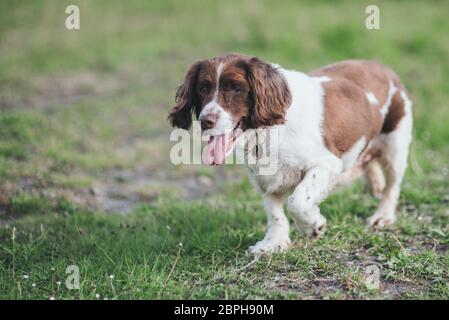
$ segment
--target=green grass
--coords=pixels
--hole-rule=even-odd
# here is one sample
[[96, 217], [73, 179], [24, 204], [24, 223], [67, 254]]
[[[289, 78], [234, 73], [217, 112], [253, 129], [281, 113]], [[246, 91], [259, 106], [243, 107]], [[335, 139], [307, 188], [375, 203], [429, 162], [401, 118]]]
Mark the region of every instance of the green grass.
[[[449, 299], [449, 229], [448, 225], [449, 207], [449, 131], [447, 124], [449, 117], [449, 63], [448, 16], [441, 1], [377, 1], [381, 11], [381, 30], [371, 31], [364, 28], [365, 4], [352, 1], [229, 1], [213, 3], [205, 0], [185, 1], [81, 1], [1, 1], [0, 11], [0, 299], [47, 299], [51, 296], [61, 299], [108, 299], [181, 298], [228, 298]], [[201, 166], [173, 166], [167, 160], [170, 148], [167, 112], [173, 104], [174, 91], [190, 62], [227, 52], [239, 52], [258, 56], [290, 68], [307, 71], [339, 59], [356, 58], [375, 58], [391, 66], [402, 78], [414, 100], [414, 141], [398, 210], [400, 218], [393, 228], [375, 233], [366, 227], [365, 220], [375, 210], [377, 202], [364, 192], [361, 183], [333, 195], [322, 204], [322, 211], [328, 219], [328, 229], [324, 237], [316, 241], [308, 241], [292, 230], [295, 247], [287, 253], [255, 260], [245, 250], [263, 236], [266, 227], [261, 198], [253, 192], [240, 166], [212, 169]], [[127, 215], [105, 213], [97, 203], [100, 186], [119, 186], [118, 197], [139, 196], [137, 209]], [[192, 200], [182, 198], [182, 180], [207, 176], [212, 182], [212, 188], [218, 188], [223, 175], [239, 177], [211, 197]], [[78, 3], [81, 11], [81, 31], [68, 31], [64, 28], [65, 6]], [[68, 290], [64, 284], [68, 265], [78, 265], [81, 274], [79, 290]], [[367, 288], [365, 270], [369, 265], [378, 265], [381, 273], [380, 288]], [[142, 185], [126, 174], [134, 170], [149, 177]]]
[[[324, 210], [328, 213], [330, 229], [322, 239], [312, 242], [299, 237], [296, 231], [291, 232], [297, 244], [290, 252], [262, 258], [252, 265], [252, 256], [245, 254], [245, 249], [263, 236], [264, 220], [260, 213], [262, 209], [260, 199], [251, 195], [249, 183], [240, 184], [240, 196], [248, 196], [251, 201], [225, 206], [221, 204], [237, 196], [232, 186], [224, 196], [209, 204], [197, 202], [187, 203], [167, 199], [151, 206], [143, 206], [130, 216], [120, 216], [78, 211], [66, 206], [49, 209], [50, 213], [43, 215], [39, 211], [46, 205], [36, 203], [36, 212], [4, 226], [1, 236], [1, 257], [0, 290], [2, 298], [27, 298], [48, 299], [51, 295], [61, 299], [95, 299], [97, 294], [102, 298], [117, 299], [140, 298], [221, 298], [356, 298], [447, 298], [449, 294], [448, 280], [449, 256], [442, 253], [448, 244], [446, 213], [436, 207], [432, 215], [419, 219], [417, 213], [402, 212], [401, 219], [394, 229], [373, 233], [363, 223], [374, 207], [374, 201], [365, 195], [350, 196], [350, 191], [335, 195], [325, 203]], [[371, 264], [377, 264], [383, 273], [380, 290], [369, 289], [365, 283], [364, 269]], [[80, 290], [65, 289], [66, 268], [70, 265], [79, 265], [81, 276]], [[29, 212], [36, 199], [15, 200], [14, 210]], [[354, 191], [360, 191], [360, 186], [356, 186]]]

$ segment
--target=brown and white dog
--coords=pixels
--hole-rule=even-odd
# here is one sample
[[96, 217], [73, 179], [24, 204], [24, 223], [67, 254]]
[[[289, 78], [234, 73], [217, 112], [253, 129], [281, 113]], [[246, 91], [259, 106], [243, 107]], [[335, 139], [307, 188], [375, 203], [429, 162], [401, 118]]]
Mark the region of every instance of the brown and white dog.
[[382, 198], [377, 211], [368, 219], [369, 226], [380, 227], [392, 224], [396, 221], [396, 209], [412, 136], [412, 104], [404, 87], [395, 73], [385, 66], [375, 61], [351, 60], [339, 62], [308, 73], [287, 70], [277, 65], [266, 63], [258, 58], [235, 54], [227, 55], [197, 62], [190, 66], [183, 82], [176, 92], [176, 105], [170, 112], [168, 117], [172, 126], [188, 129], [192, 122], [192, 112], [198, 118], [204, 131], [214, 129], [202, 160], [209, 165], [220, 165], [231, 152], [241, 133], [251, 129], [276, 127], [281, 133], [278, 148], [279, 167], [275, 173], [270, 175], [258, 175], [249, 169], [249, 176], [255, 187], [263, 193], [268, 225], [268, 230], [264, 238], [249, 249], [253, 253], [284, 251], [290, 246], [289, 225], [283, 209], [284, 196], [288, 195], [287, 207], [299, 229], [309, 236], [318, 237], [325, 231], [326, 220], [320, 213], [319, 205], [337, 185], [349, 182], [364, 174], [374, 194]]

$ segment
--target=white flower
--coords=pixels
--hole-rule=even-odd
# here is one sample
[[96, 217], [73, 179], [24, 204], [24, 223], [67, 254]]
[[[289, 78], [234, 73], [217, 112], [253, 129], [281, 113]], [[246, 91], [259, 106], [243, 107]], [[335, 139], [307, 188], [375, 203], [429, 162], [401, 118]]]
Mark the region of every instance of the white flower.
[[100, 298], [100, 294], [96, 293], [98, 294], [95, 294], [95, 298], [98, 299]]
[[32, 287], [36, 287], [36, 283], [32, 283]]
[[24, 275], [23, 276], [24, 279], [28, 279], [29, 277], [30, 276], [26, 274]]
[[114, 275], [112, 274], [108, 276], [110, 277], [108, 278], [113, 279], [114, 277]]
[[179, 245], [181, 248], [183, 246], [182, 242], [180, 242]]
[[57, 281], [56, 283], [59, 287], [61, 285], [61, 281]]
[[55, 300], [55, 297], [54, 296], [50, 296], [49, 299], [50, 300]]

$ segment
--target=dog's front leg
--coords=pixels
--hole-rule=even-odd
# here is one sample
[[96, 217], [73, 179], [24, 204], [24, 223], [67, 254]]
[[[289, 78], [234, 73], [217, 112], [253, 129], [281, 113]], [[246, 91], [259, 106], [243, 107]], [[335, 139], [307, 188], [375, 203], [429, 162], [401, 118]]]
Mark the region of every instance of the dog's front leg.
[[288, 199], [288, 209], [292, 215], [299, 230], [304, 232], [307, 236], [318, 237], [325, 232], [326, 221], [325, 217], [321, 215], [319, 205], [327, 196], [331, 189], [334, 182], [332, 173], [328, 169], [317, 167], [307, 171], [302, 181], [295, 189], [293, 193]]
[[278, 252], [285, 251], [291, 243], [289, 235], [289, 223], [287, 218], [284, 213], [283, 206], [283, 197], [279, 195], [267, 194], [264, 197], [264, 204], [267, 217], [268, 229], [264, 238], [264, 239], [258, 242], [249, 248], [249, 252], [256, 254]]

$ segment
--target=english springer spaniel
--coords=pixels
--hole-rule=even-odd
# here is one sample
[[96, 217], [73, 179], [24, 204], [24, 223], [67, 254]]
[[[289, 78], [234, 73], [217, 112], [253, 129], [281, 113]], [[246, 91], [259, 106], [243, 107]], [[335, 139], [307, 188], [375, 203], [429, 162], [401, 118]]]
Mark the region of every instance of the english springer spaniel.
[[172, 126], [187, 129], [192, 125], [192, 112], [200, 122], [203, 132], [213, 132], [204, 152], [203, 161], [209, 165], [221, 165], [232, 151], [236, 143], [247, 131], [271, 128], [276, 128], [280, 134], [277, 146], [279, 164], [277, 170], [269, 175], [258, 174], [256, 170], [247, 170], [255, 188], [262, 192], [268, 225], [265, 238], [249, 248], [250, 252], [257, 254], [284, 251], [290, 246], [289, 223], [283, 210], [284, 197], [288, 195], [287, 207], [300, 231], [311, 237], [318, 237], [325, 231], [326, 219], [320, 212], [319, 205], [336, 186], [350, 182], [363, 175], [371, 187], [372, 193], [381, 198], [380, 206], [368, 220], [369, 225], [378, 228], [393, 224], [396, 219], [396, 209], [412, 136], [412, 102], [398, 76], [389, 68], [376, 61], [354, 60], [341, 61], [308, 73], [289, 70], [254, 57], [237, 54], [230, 54], [197, 62], [191, 65], [176, 93], [176, 104], [170, 112], [168, 118]]

